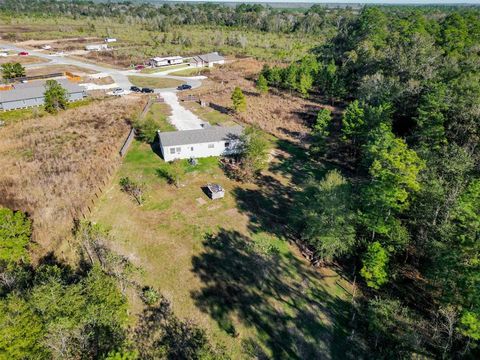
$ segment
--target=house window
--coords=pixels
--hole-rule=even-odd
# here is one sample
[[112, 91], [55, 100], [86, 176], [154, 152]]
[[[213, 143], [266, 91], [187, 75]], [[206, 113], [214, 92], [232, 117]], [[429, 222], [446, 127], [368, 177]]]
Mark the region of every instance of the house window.
[[213, 144], [208, 144], [208, 148], [210, 149], [214, 148], [214, 144], [212, 143]]
[[170, 148], [170, 154], [175, 154], [175, 148]]
[[230, 142], [226, 141], [228, 142], [225, 142], [225, 148], [228, 148], [230, 146]]
[[177, 147], [176, 149], [176, 153], [179, 154], [181, 151], [181, 147]]
[[194, 147], [189, 148], [192, 150], [190, 151], [194, 151]]

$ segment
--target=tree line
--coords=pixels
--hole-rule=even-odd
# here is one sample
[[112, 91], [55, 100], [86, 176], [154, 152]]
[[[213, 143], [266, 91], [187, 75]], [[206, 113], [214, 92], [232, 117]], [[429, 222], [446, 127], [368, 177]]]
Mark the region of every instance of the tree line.
[[[365, 295], [355, 305], [357, 315], [351, 325], [359, 349], [365, 340], [370, 354], [380, 358], [409, 358], [415, 354], [444, 358], [478, 357], [480, 335], [480, 173], [480, 112], [480, 69], [479, 65], [480, 19], [478, 11], [457, 11], [434, 20], [423, 14], [396, 10], [387, 13], [380, 8], [367, 7], [329, 42], [301, 60], [286, 67], [264, 68], [261, 75], [273, 86], [291, 90], [312, 98], [326, 97], [346, 107], [339, 118], [334, 118], [328, 109], [321, 110], [312, 128], [312, 144], [309, 150], [310, 158], [321, 169], [329, 165], [323, 177], [309, 179], [297, 195], [295, 210], [290, 216], [300, 238], [311, 246], [319, 263], [336, 262], [353, 271], [352, 279], [361, 278]], [[302, 91], [300, 78], [309, 76], [310, 90]]]

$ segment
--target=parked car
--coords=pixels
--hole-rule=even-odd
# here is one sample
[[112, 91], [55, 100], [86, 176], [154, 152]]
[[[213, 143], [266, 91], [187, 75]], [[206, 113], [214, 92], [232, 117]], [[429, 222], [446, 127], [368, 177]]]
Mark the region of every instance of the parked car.
[[132, 92], [142, 92], [142, 89], [136, 86], [131, 86], [130, 89]]
[[176, 88], [179, 90], [187, 90], [192, 88], [192, 86], [188, 84], [183, 84], [179, 86]]
[[145, 88], [145, 87], [141, 89], [141, 92], [144, 93], [153, 93], [154, 91], [154, 90], [150, 88]]
[[124, 90], [121, 88], [115, 88], [114, 90], [113, 88], [112, 94], [115, 95], [120, 95], [124, 94]]
[[18, 55], [23, 56], [27, 56], [30, 54], [28, 52], [24, 51], [20, 52], [19, 51]]
[[140, 70], [145, 69], [145, 65], [136, 65], [135, 68], [136, 70]]

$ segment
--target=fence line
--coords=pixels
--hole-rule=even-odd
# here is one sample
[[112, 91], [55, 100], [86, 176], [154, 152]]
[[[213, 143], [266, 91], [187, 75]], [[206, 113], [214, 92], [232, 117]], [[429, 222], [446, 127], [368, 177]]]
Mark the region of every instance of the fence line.
[[123, 157], [126, 153], [135, 136], [135, 128], [132, 127], [123, 145], [120, 150], [120, 156]]

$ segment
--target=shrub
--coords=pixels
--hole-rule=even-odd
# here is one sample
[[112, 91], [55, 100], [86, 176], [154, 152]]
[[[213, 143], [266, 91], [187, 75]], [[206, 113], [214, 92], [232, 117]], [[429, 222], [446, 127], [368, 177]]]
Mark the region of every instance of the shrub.
[[143, 191], [140, 185], [135, 182], [129, 178], [127, 177], [123, 177], [125, 178], [121, 178], [119, 183], [123, 191], [127, 193], [133, 197], [138, 203], [140, 205], [144, 202], [143, 195]]

